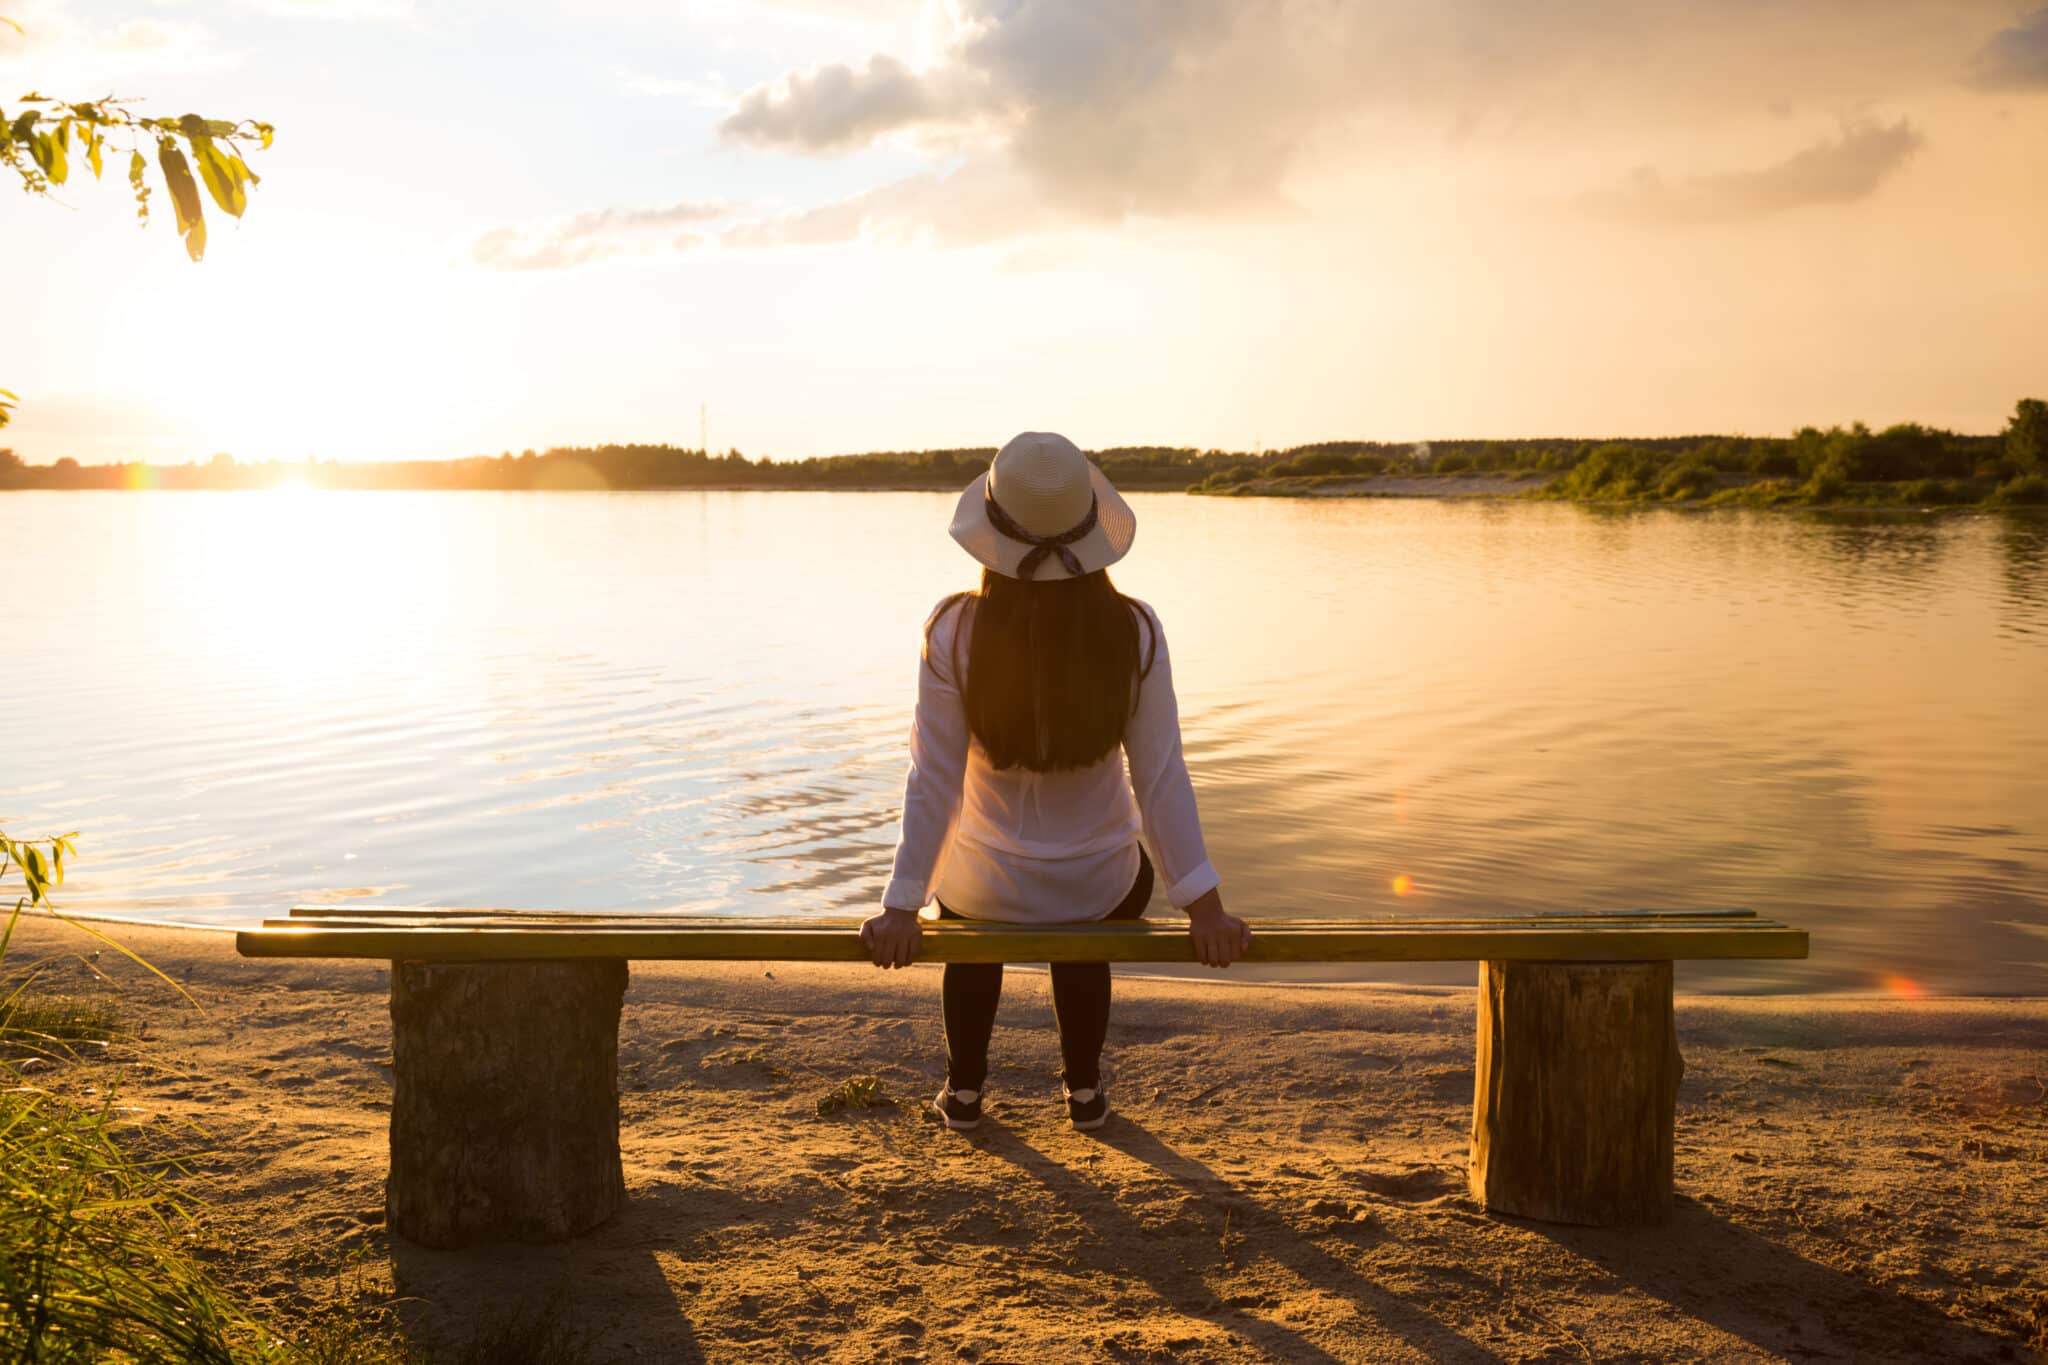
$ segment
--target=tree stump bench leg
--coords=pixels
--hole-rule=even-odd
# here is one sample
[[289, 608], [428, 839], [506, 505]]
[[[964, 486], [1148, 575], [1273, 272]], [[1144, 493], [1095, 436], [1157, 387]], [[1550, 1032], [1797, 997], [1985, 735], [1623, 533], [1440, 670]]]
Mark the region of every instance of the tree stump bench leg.
[[386, 1210], [390, 1230], [426, 1247], [447, 1248], [502, 1241], [541, 1243], [565, 1240], [606, 1221], [623, 1207], [624, 1189], [618, 1136], [617, 1045], [621, 1004], [628, 973], [622, 959], [478, 963], [393, 962], [391, 986], [394, 1081]]
[[1672, 1200], [1675, 1102], [1683, 1067], [1675, 1037], [1672, 963], [1570, 963], [1491, 961], [1481, 964], [1470, 1186], [1486, 1210], [1557, 1222], [1600, 1226], [1654, 1223], [1668, 1216]]

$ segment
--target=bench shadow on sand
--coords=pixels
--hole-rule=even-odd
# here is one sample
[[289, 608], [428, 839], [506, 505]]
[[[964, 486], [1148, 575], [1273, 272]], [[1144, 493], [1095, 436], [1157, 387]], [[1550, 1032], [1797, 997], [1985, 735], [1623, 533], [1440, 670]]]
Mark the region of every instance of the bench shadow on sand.
[[[1359, 1352], [1399, 1344], [1429, 1361], [1492, 1362], [1501, 1359], [1499, 1344], [1480, 1344], [1403, 1292], [1375, 1282], [1297, 1229], [1268, 1200], [1167, 1143], [1128, 1114], [1118, 1114], [1095, 1140], [1164, 1177], [1211, 1210], [1226, 1210], [1253, 1257], [1275, 1263], [1304, 1284], [1351, 1305], [1357, 1325], [1324, 1324], [1313, 1334], [1223, 1299], [1213, 1269], [1191, 1265], [1173, 1244], [1186, 1239], [1144, 1222], [1119, 1199], [1117, 1185], [1077, 1165], [1065, 1141], [1057, 1156], [1001, 1122], [988, 1122], [970, 1141], [987, 1156], [1005, 1162], [1092, 1230], [1070, 1249], [1075, 1268], [1111, 1281], [1127, 1294], [1151, 1294], [1163, 1310], [1231, 1332], [1264, 1359], [1326, 1363], [1365, 1358]], [[1546, 1240], [1576, 1259], [1569, 1275], [1579, 1292], [1594, 1299], [1634, 1292], [1773, 1358], [1795, 1360], [2012, 1362], [2029, 1356], [2016, 1341], [1949, 1318], [1935, 1305], [1825, 1266], [1682, 1195], [1667, 1224], [1637, 1229], [1584, 1228], [1468, 1213], [1444, 1216], [1444, 1226], [1488, 1222]], [[421, 1301], [410, 1319], [436, 1337], [461, 1341], [466, 1324], [561, 1296], [573, 1322], [598, 1328], [611, 1345], [667, 1362], [706, 1359], [685, 1304], [654, 1253], [677, 1243], [679, 1221], [716, 1230], [748, 1217], [745, 1197], [720, 1200], [716, 1188], [659, 1187], [637, 1191], [622, 1217], [577, 1242], [547, 1247], [493, 1246], [445, 1253], [390, 1239], [394, 1276], [402, 1292]], [[1621, 1342], [1583, 1339], [1559, 1344], [1601, 1356], [1621, 1345], [1623, 1358], [1645, 1358]], [[1493, 1281], [1475, 1273], [1466, 1289], [1491, 1290]]]
[[1597, 1229], [1503, 1218], [1501, 1222], [1537, 1233], [1589, 1261], [1590, 1278], [1611, 1277], [1611, 1288], [1630, 1287], [1684, 1315], [1723, 1331], [1774, 1357], [1789, 1359], [1851, 1359], [1861, 1361], [2008, 1361], [2029, 1358], [2018, 1342], [1946, 1316], [1935, 1304], [1872, 1283], [1810, 1259], [1681, 1195], [1668, 1223], [1647, 1229]]
[[[1502, 1217], [1497, 1222], [1547, 1238], [1585, 1261], [1585, 1289], [1593, 1294], [1634, 1290], [1681, 1315], [1726, 1333], [1771, 1356], [1790, 1359], [2009, 1361], [2026, 1356], [2016, 1342], [1948, 1317], [1934, 1304], [1892, 1291], [1819, 1263], [1682, 1197], [1669, 1223], [1637, 1229], [1580, 1228]], [[1498, 1350], [1475, 1342], [1403, 1296], [1370, 1280], [1291, 1227], [1283, 1216], [1205, 1165], [1177, 1150], [1125, 1114], [1096, 1136], [1105, 1144], [1149, 1166], [1198, 1197], [1228, 1199], [1247, 1238], [1302, 1280], [1350, 1301], [1360, 1316], [1433, 1361], [1494, 1361]], [[981, 1144], [988, 1153], [1009, 1161], [1102, 1231], [1097, 1247], [1086, 1256], [1091, 1270], [1126, 1275], [1112, 1248], [1156, 1235], [1118, 1205], [1110, 1189], [1000, 1128]], [[1325, 1362], [1339, 1357], [1282, 1324], [1244, 1314], [1227, 1315], [1219, 1303], [1205, 1316], [1226, 1322], [1270, 1357]], [[1153, 1289], [1178, 1304], [1216, 1298], [1204, 1277], [1183, 1267]]]
[[[1285, 1265], [1304, 1281], [1349, 1301], [1360, 1315], [1432, 1361], [1493, 1362], [1497, 1355], [1380, 1285], [1365, 1278], [1296, 1231], [1280, 1215], [1203, 1164], [1175, 1150], [1128, 1116], [1119, 1115], [1096, 1136], [1103, 1144], [1149, 1166], [1203, 1200], [1226, 1200], [1240, 1232], [1257, 1242], [1260, 1253]], [[1098, 1237], [1078, 1258], [1090, 1270], [1128, 1282], [1136, 1277], [1114, 1248], [1145, 1246], [1159, 1237], [1119, 1204], [1110, 1189], [1032, 1145], [1016, 1132], [993, 1124], [977, 1143], [986, 1153], [1007, 1161], [1095, 1228]], [[1356, 1343], [1341, 1343], [1339, 1356], [1286, 1325], [1225, 1306], [1202, 1273], [1181, 1264], [1156, 1275], [1148, 1287], [1175, 1310], [1222, 1325], [1248, 1340], [1265, 1358], [1292, 1361], [1333, 1362], [1354, 1359]]]
[[460, 1347], [479, 1324], [501, 1323], [537, 1314], [544, 1321], [557, 1314], [571, 1336], [595, 1338], [598, 1359], [614, 1359], [618, 1343], [627, 1343], [630, 1355], [687, 1365], [707, 1359], [684, 1306], [656, 1257], [647, 1210], [629, 1206], [624, 1215], [586, 1237], [557, 1245], [490, 1244], [462, 1250], [432, 1250], [393, 1235], [389, 1241], [394, 1283], [412, 1307], [404, 1316], [408, 1336], [425, 1335], [446, 1345]]

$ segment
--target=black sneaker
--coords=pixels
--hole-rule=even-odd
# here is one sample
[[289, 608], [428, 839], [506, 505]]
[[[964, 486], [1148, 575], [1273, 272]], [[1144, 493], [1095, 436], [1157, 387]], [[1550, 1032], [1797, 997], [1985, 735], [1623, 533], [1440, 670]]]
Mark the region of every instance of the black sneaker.
[[1065, 1092], [1072, 1128], [1082, 1131], [1089, 1131], [1101, 1128], [1106, 1122], [1109, 1115], [1109, 1104], [1103, 1091], [1098, 1088], [1084, 1088]]
[[949, 1082], [933, 1101], [933, 1107], [949, 1129], [956, 1131], [969, 1131], [977, 1128], [982, 1118], [981, 1091], [969, 1089], [954, 1089]]

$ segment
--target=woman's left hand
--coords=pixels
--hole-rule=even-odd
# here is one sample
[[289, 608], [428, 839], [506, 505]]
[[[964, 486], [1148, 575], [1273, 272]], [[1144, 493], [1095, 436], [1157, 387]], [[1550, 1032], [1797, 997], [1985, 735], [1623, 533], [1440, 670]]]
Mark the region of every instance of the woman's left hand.
[[1252, 934], [1245, 921], [1224, 910], [1219, 891], [1212, 890], [1185, 908], [1190, 920], [1190, 933], [1196, 958], [1207, 966], [1225, 968], [1250, 950]]
[[875, 965], [882, 968], [906, 967], [915, 960], [920, 946], [921, 928], [918, 915], [914, 911], [886, 908], [863, 921], [860, 932], [861, 939]]

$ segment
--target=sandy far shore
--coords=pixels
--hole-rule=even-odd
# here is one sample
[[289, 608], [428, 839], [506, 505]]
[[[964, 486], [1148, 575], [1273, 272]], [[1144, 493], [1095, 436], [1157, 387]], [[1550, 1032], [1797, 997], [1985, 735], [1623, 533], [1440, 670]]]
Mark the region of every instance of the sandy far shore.
[[[1483, 1215], [1465, 1192], [1474, 1003], [1471, 990], [1226, 984], [1120, 977], [1109, 1070], [1116, 1117], [1096, 1136], [1065, 1126], [1044, 974], [1012, 971], [997, 1034], [988, 1123], [972, 1137], [945, 1133], [919, 1112], [942, 1074], [936, 967], [891, 974], [840, 966], [637, 964], [624, 1015], [621, 1067], [629, 1212], [569, 1246], [427, 1252], [391, 1238], [381, 1225], [390, 1039], [382, 964], [243, 962], [224, 934], [135, 928], [120, 933], [199, 998], [197, 1011], [102, 951], [141, 1035], [51, 1074], [48, 1084], [81, 1092], [107, 1085], [153, 1121], [203, 1130], [210, 1211], [198, 1234], [225, 1273], [286, 1319], [339, 1303], [389, 1315], [422, 1342], [457, 1340], [478, 1312], [558, 1296], [607, 1361], [2024, 1361], [2048, 1358], [2048, 1002], [1682, 997], [1678, 1207], [1668, 1226], [1636, 1230], [1574, 1229]], [[900, 1105], [819, 1117], [816, 1098], [869, 1072]], [[8, 962], [79, 945], [69, 929], [30, 924]], [[82, 965], [61, 965], [54, 981], [73, 989], [90, 981]]]
[[1541, 487], [1554, 475], [1545, 473], [1510, 472], [1436, 475], [1383, 475], [1340, 480], [1332, 479], [1312, 485], [1304, 490], [1310, 497], [1402, 497], [1447, 498], [1516, 495]]

